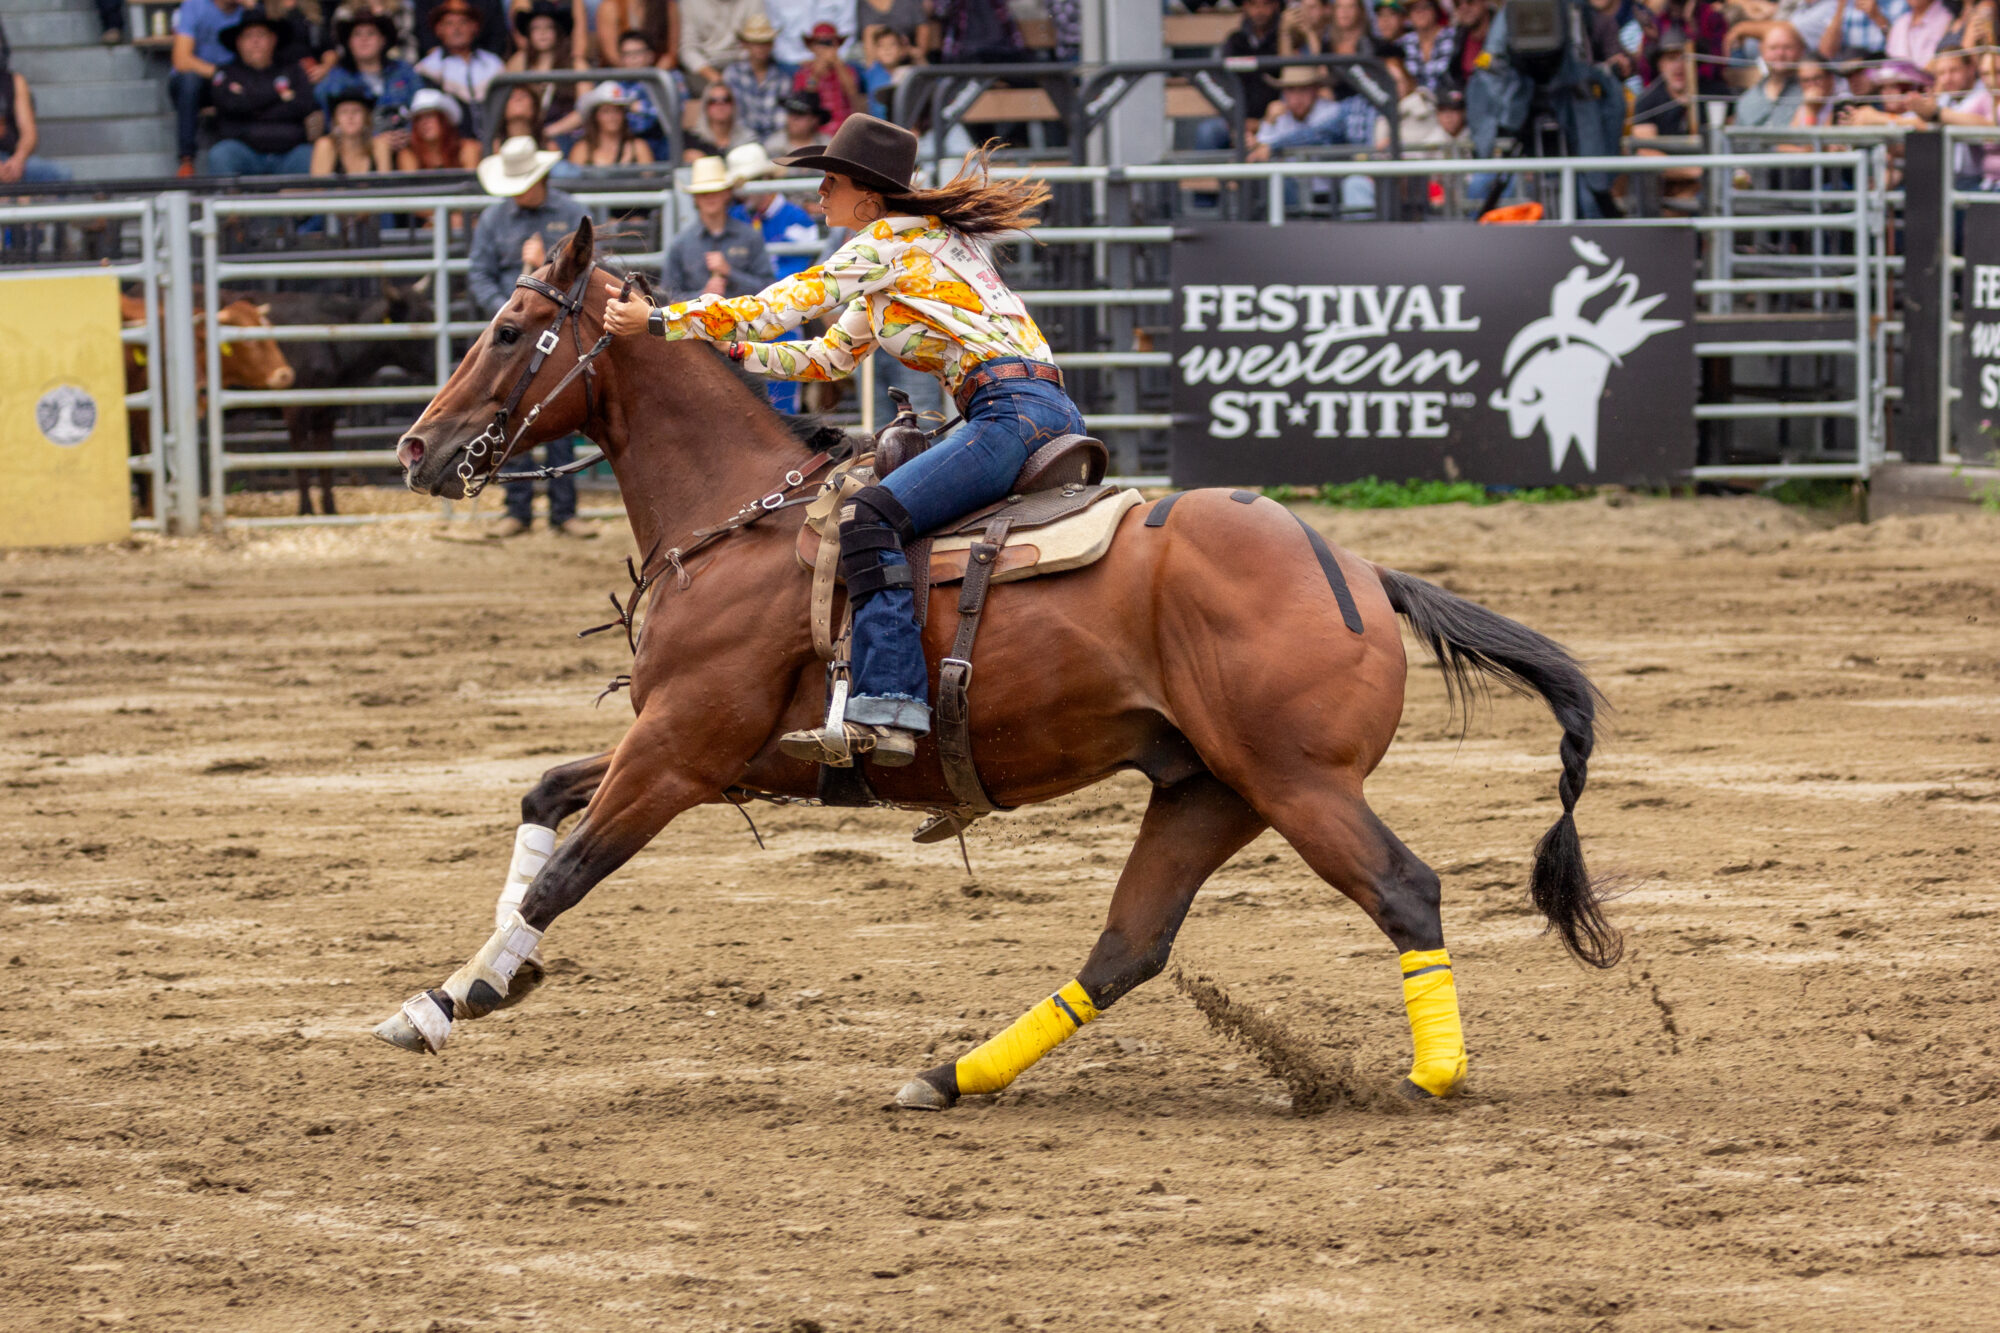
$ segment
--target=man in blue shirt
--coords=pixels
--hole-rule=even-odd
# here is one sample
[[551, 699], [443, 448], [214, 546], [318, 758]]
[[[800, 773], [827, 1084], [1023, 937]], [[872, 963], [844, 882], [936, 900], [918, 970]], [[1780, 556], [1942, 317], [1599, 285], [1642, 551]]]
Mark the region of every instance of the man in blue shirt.
[[[817, 252], [819, 231], [810, 213], [781, 192], [738, 193], [738, 201], [729, 211], [730, 218], [758, 227], [767, 245], [774, 243], [813, 243]], [[780, 175], [762, 145], [751, 142], [730, 151], [726, 159], [728, 178], [740, 184]], [[813, 264], [816, 253], [772, 254], [767, 253], [777, 281], [805, 270]], [[768, 386], [771, 405], [784, 413], [798, 411], [798, 386], [796, 382], [772, 381]], [[800, 331], [794, 329], [779, 340], [788, 341], [801, 337]]]
[[199, 115], [206, 93], [218, 69], [236, 59], [234, 53], [221, 39], [222, 32], [238, 23], [245, 9], [240, 0], [182, 0], [174, 18], [169, 91], [175, 105], [179, 177], [193, 176]]

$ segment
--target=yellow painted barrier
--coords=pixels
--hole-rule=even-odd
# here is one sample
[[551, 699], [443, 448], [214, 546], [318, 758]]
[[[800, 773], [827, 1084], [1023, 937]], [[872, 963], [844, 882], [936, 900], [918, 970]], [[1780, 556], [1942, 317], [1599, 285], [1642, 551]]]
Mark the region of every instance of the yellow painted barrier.
[[129, 535], [131, 520], [129, 449], [117, 279], [110, 275], [0, 280], [0, 547], [76, 545], [119, 540]]

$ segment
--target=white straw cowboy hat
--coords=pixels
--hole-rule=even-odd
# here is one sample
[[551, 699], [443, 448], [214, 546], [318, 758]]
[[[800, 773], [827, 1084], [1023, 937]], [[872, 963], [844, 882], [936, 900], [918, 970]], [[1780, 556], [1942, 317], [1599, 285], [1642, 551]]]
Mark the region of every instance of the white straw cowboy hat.
[[410, 105], [411, 118], [430, 112], [438, 113], [454, 127], [460, 126], [462, 119], [462, 110], [457, 100], [440, 90], [432, 88], [423, 88], [416, 92]]
[[576, 104], [576, 112], [587, 120], [598, 107], [609, 105], [631, 108], [637, 105], [639, 99], [614, 80], [606, 80], [592, 87], [579, 98]]
[[762, 144], [751, 142], [730, 150], [725, 159], [729, 175], [738, 182], [762, 179], [778, 171]]
[[685, 192], [691, 195], [701, 195], [728, 191], [734, 187], [735, 182], [723, 158], [709, 155], [693, 162]]
[[481, 186], [488, 194], [500, 197], [515, 197], [525, 192], [542, 179], [562, 156], [559, 152], [538, 150], [536, 139], [524, 135], [506, 139], [498, 153], [484, 159], [478, 164], [477, 175]]
[[758, 13], [750, 16], [737, 28], [734, 34], [740, 42], [756, 43], [770, 43], [775, 41], [778, 34], [776, 29], [764, 14]]

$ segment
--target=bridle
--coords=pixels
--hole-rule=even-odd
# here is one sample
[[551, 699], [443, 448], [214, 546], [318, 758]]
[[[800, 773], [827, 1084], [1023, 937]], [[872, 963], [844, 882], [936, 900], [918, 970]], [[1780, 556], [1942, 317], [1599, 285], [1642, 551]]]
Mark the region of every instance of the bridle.
[[[586, 352], [582, 339], [582, 312], [591, 279], [599, 270], [595, 264], [581, 272], [566, 293], [534, 275], [524, 274], [516, 279], [515, 288], [530, 290], [558, 304], [555, 322], [537, 336], [530, 360], [488, 426], [466, 446], [456, 468], [467, 500], [477, 496], [491, 481], [548, 404], [561, 395], [579, 376], [583, 376], [588, 420], [596, 415], [593, 387], [595, 372], [591, 362], [609, 346], [614, 337], [607, 329]], [[565, 325], [569, 326], [578, 361], [527, 413], [510, 437], [506, 428], [549, 355], [558, 348]], [[636, 275], [626, 274], [620, 300], [629, 296]], [[490, 453], [492, 462], [480, 466]]]

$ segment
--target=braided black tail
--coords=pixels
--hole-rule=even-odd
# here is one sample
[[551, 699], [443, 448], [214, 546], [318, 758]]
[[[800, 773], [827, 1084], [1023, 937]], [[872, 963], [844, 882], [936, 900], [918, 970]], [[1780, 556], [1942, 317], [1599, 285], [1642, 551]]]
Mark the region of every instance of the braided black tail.
[[1529, 889], [1532, 902], [1576, 959], [1602, 969], [1614, 965], [1622, 954], [1623, 938], [1603, 917], [1601, 896], [1587, 874], [1573, 812], [1585, 785], [1597, 710], [1604, 700], [1579, 663], [1557, 643], [1531, 629], [1414, 576], [1376, 566], [1394, 611], [1405, 617], [1441, 667], [1452, 707], [1469, 709], [1473, 697], [1490, 679], [1517, 693], [1542, 697], [1562, 728], [1561, 816], [1536, 846]]

